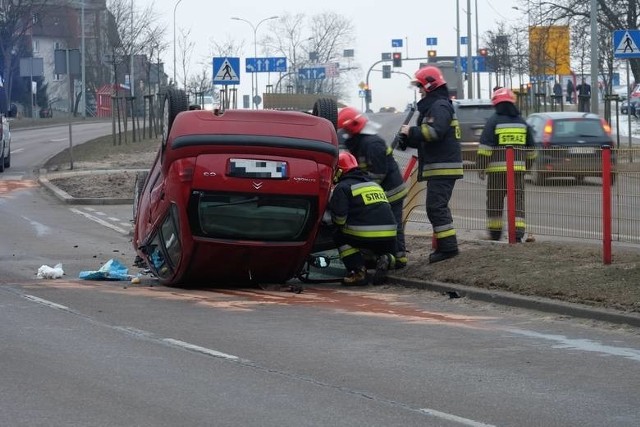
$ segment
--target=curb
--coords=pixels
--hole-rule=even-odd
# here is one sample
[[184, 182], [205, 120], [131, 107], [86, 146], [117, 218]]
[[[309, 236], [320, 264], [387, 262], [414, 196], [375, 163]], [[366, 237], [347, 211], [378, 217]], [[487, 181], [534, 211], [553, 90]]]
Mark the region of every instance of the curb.
[[462, 285], [402, 278], [389, 275], [389, 279], [405, 287], [432, 291], [445, 294], [453, 291], [460, 296], [473, 300], [497, 304], [574, 317], [617, 324], [623, 324], [635, 327], [640, 327], [640, 314], [620, 312], [614, 310], [591, 307], [574, 303], [570, 303], [539, 297], [534, 297], [510, 293], [505, 291], [489, 290]]
[[54, 173], [49, 173], [48, 171], [41, 169], [37, 180], [42, 185], [61, 201], [67, 204], [90, 205], [112, 205], [133, 204], [133, 198], [75, 198], [52, 183], [48, 177], [59, 178], [70, 176], [97, 174], [102, 174], [127, 172], [136, 173], [147, 169], [127, 169], [111, 170], [89, 171], [64, 172]]

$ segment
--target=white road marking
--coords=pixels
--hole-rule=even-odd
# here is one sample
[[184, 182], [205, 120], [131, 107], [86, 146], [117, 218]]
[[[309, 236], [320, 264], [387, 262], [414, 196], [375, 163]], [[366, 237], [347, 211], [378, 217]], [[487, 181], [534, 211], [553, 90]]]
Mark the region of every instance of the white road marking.
[[432, 416], [445, 420], [455, 422], [462, 425], [473, 427], [496, 427], [493, 425], [484, 423], [464, 418], [454, 415], [427, 408], [424, 408], [419, 410], [419, 411]]
[[239, 357], [220, 352], [210, 349], [187, 343], [182, 341], [169, 338], [162, 339], [163, 342], [189, 350], [197, 352], [216, 357], [218, 357], [230, 360], [239, 360]]
[[106, 227], [116, 231], [123, 234], [128, 234], [128, 230], [119, 227], [93, 215], [81, 211], [81, 210], [74, 208], [69, 208], [72, 212], [83, 216], [86, 218]]
[[65, 306], [34, 296], [26, 294], [25, 293], [24, 298], [37, 303], [45, 306], [62, 310], [69, 311], [69, 308]]
[[12, 155], [24, 151], [24, 148], [20, 148], [16, 149], [11, 149], [11, 153]]
[[108, 217], [109, 220], [115, 222], [120, 222], [120, 219], [115, 217]]
[[66, 141], [69, 139], [67, 138], [59, 138], [57, 139], [50, 139], [49, 142], [57, 142]]
[[24, 216], [22, 216], [22, 218], [30, 223], [34, 228], [38, 237], [45, 236], [43, 235], [49, 234], [50, 230], [51, 229], [47, 226], [36, 221], [34, 221]]

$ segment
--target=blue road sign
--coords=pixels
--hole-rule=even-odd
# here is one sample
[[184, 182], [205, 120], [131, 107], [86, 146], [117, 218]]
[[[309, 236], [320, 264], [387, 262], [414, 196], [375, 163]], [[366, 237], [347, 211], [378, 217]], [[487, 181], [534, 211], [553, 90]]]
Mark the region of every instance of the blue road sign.
[[285, 57], [268, 57], [266, 58], [246, 58], [246, 73], [265, 72], [287, 72], [287, 61]]
[[461, 36], [460, 39], [460, 44], [462, 45], [466, 45], [468, 42], [468, 37], [464, 36]]
[[392, 53], [390, 52], [383, 52], [385, 53], [381, 53], [381, 60], [386, 61], [391, 61], [392, 59]]
[[429, 46], [436, 46], [437, 44], [437, 38], [435, 37], [430, 37], [426, 38], [426, 45]]
[[640, 58], [640, 30], [615, 30], [613, 33], [613, 38], [614, 58]]
[[325, 68], [323, 67], [315, 67], [313, 68], [302, 68], [298, 70], [298, 78], [303, 80], [325, 79], [326, 75]]
[[403, 47], [403, 40], [401, 39], [392, 39], [391, 42], [391, 46], [394, 47]]
[[220, 84], [224, 85], [235, 84], [240, 84], [240, 76], [239, 57], [213, 57], [213, 84]]
[[[482, 56], [472, 56], [472, 72], [486, 72], [491, 70], [487, 70], [486, 57]], [[462, 72], [466, 72], [467, 68], [467, 57], [460, 57], [460, 61]]]

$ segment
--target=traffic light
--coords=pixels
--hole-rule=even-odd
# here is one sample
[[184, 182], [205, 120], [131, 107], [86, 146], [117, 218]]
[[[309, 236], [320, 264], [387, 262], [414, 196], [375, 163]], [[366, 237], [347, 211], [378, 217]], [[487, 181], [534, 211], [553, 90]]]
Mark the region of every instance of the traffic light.
[[365, 89], [365, 102], [370, 103], [372, 102], [371, 90], [369, 89]]
[[479, 50], [478, 48], [478, 54], [481, 56], [486, 57], [488, 54], [488, 49], [484, 48], [480, 48]]
[[387, 79], [391, 78], [391, 66], [389, 65], [383, 65], [382, 68], [382, 77], [383, 79]]
[[400, 52], [394, 52], [392, 56], [393, 63], [393, 67], [402, 67], [402, 56]]
[[428, 57], [431, 58], [435, 58], [437, 55], [437, 51], [435, 50], [428, 50]]

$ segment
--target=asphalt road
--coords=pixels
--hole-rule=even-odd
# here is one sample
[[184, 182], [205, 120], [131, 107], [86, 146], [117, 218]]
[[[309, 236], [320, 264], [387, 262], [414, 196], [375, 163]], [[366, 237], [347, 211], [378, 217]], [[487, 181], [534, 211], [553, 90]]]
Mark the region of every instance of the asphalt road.
[[[134, 257], [129, 236], [117, 228], [126, 224], [129, 206], [80, 207], [63, 204], [28, 178], [10, 181], [3, 176], [4, 189], [0, 195], [1, 230], [0, 249], [0, 418], [5, 425], [160, 426], [427, 426], [634, 426], [640, 424], [640, 332], [636, 329], [453, 298], [438, 293], [390, 286], [351, 290], [336, 285], [308, 286], [301, 295], [278, 288], [256, 289], [220, 288], [186, 289], [162, 287], [145, 277], [141, 286], [119, 281], [78, 281], [78, 271], [97, 269], [110, 258], [120, 258], [128, 267]], [[56, 280], [35, 279], [38, 266], [62, 263], [66, 276]], [[31, 143], [46, 146], [52, 142], [43, 136]], [[30, 170], [43, 159], [34, 159], [24, 170]]]

